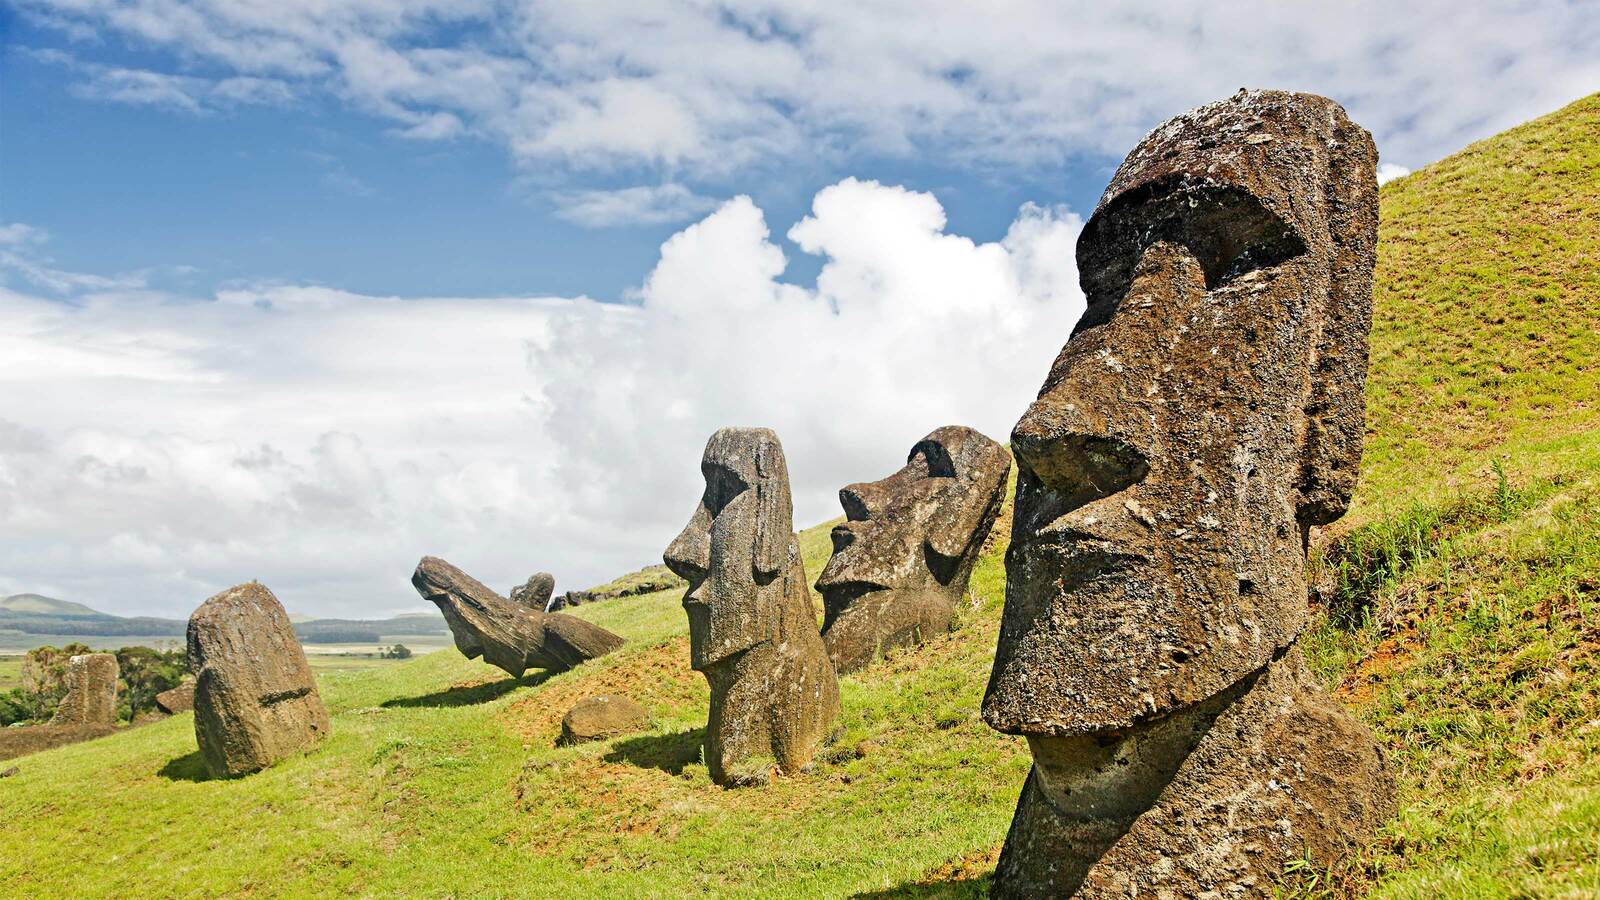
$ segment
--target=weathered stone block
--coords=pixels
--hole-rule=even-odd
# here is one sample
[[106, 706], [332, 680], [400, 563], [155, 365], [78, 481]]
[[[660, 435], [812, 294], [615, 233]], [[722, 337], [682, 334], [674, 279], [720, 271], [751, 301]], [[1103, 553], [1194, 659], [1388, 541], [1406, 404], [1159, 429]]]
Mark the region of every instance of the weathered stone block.
[[50, 723], [57, 726], [90, 725], [113, 726], [117, 719], [117, 709], [119, 666], [114, 653], [93, 653], [73, 656], [68, 662], [65, 679], [66, 691]]

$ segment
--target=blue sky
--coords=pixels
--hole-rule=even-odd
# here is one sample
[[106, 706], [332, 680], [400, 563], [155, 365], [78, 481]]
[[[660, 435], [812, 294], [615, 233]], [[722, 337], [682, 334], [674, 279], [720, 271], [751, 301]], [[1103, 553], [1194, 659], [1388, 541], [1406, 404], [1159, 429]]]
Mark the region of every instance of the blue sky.
[[[99, 272], [153, 268], [152, 283], [195, 289], [238, 280], [310, 281], [367, 293], [405, 296], [551, 293], [619, 301], [654, 265], [661, 242], [696, 215], [588, 229], [558, 216], [550, 190], [625, 188], [649, 171], [568, 174], [556, 185], [535, 186], [503, 148], [479, 137], [424, 144], [394, 136], [393, 123], [320, 95], [285, 104], [244, 104], [198, 112], [162, 102], [111, 101], [82, 95], [83, 74], [54, 54], [98, 65], [166, 71], [187, 69], [174, 55], [111, 32], [86, 43], [5, 10], [10, 51], [0, 58], [1, 217], [49, 231], [51, 255], [65, 268]], [[989, 165], [956, 165], [849, 150], [833, 158], [784, 158], [699, 185], [709, 201], [747, 193], [777, 222], [798, 221], [817, 190], [850, 174], [937, 193], [955, 231], [979, 239], [999, 239], [1024, 201], [1090, 208], [1119, 158], [1103, 153], [1006, 172]], [[813, 278], [820, 263], [789, 246], [795, 281]]]
[[575, 589], [655, 561], [698, 497], [700, 445], [720, 425], [771, 425], [786, 444], [800, 526], [838, 515], [837, 487], [893, 471], [922, 434], [958, 422], [1004, 438], [1082, 310], [1072, 249], [1077, 232], [1117, 163], [1148, 129], [1187, 109], [1251, 85], [1331, 95], [1374, 134], [1390, 178], [1600, 87], [1600, 20], [1590, 2], [1243, 4], [1017, 2], [974, 13], [970, 4], [893, 0], [868, 5], [748, 0], [578, 4], [528, 0], [0, 0], [0, 594], [35, 591], [125, 614], [182, 615], [228, 584], [260, 577], [297, 612], [366, 616], [419, 608], [406, 576], [421, 554], [440, 554], [503, 590], [544, 568]]

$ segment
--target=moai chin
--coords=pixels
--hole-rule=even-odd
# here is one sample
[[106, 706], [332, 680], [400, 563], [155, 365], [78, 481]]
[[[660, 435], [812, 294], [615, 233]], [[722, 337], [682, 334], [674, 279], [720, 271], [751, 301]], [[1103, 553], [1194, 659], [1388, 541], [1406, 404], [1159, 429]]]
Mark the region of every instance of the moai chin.
[[961, 426], [945, 426], [929, 434], [913, 447], [903, 468], [880, 481], [848, 485], [838, 493], [848, 520], [832, 529], [833, 554], [817, 583], [825, 604], [823, 640], [839, 674], [861, 670], [888, 649], [913, 645], [950, 629], [981, 548], [1001, 509], [1011, 458], [1006, 448], [975, 430]]
[[995, 896], [1268, 896], [1288, 864], [1307, 855], [1325, 866], [1372, 832], [1393, 810], [1393, 779], [1371, 734], [1333, 701], [1308, 673], [1296, 641], [1306, 623], [1305, 547], [1308, 530], [1343, 515], [1356, 479], [1361, 449], [1377, 211], [1374, 144], [1334, 101], [1277, 91], [1243, 91], [1169, 121], [1146, 137], [1120, 167], [1079, 239], [1076, 257], [1088, 308], [1011, 437], [1019, 471], [1003, 625], [982, 714], [997, 731], [1026, 736], [1034, 759], [995, 877]]
[[762, 781], [770, 764], [789, 774], [807, 765], [839, 714], [838, 682], [819, 635], [792, 520], [792, 503], [785, 459], [778, 437], [769, 429], [724, 428], [712, 435], [702, 457], [705, 491], [690, 521], [664, 552], [666, 566], [689, 583], [683, 601], [690, 628], [691, 665], [706, 676], [712, 694], [704, 749], [712, 780], [724, 786]]

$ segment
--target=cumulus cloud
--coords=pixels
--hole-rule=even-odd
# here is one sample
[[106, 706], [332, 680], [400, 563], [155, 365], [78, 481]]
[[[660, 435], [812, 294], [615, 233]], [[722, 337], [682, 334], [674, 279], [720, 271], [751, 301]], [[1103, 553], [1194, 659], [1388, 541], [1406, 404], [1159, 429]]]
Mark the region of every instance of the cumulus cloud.
[[[836, 488], [895, 469], [913, 441], [942, 423], [968, 423], [1002, 439], [1033, 393], [1082, 308], [1071, 251], [1081, 221], [1065, 210], [1025, 206], [1003, 241], [983, 244], [945, 231], [945, 214], [934, 196], [850, 179], [823, 190], [789, 237], [825, 261], [814, 289], [783, 282], [786, 260], [758, 207], [739, 196], [668, 240], [632, 306], [575, 298], [385, 298], [308, 285], [245, 285], [199, 299], [83, 280], [65, 286], [65, 300], [27, 292], [32, 276], [12, 264], [1, 270], [0, 330], [0, 592], [34, 590], [115, 610], [181, 616], [216, 589], [254, 577], [270, 584], [291, 607], [326, 614], [373, 614], [417, 607], [406, 576], [422, 553], [443, 554], [503, 590], [543, 567], [574, 589], [655, 560], [700, 493], [698, 455], [709, 432], [728, 423], [774, 426], [788, 449], [801, 525], [837, 515]], [[16, 259], [40, 253], [34, 231], [7, 226]]]
[[618, 189], [560, 192], [555, 195], [558, 217], [587, 228], [661, 224], [682, 221], [706, 212], [716, 205], [715, 201], [697, 194], [681, 184], [668, 183], [659, 185], [644, 185]]
[[1381, 185], [1393, 180], [1410, 174], [1411, 170], [1406, 167], [1391, 163], [1381, 163], [1377, 168], [1376, 173], [1377, 181]]
[[[71, 35], [115, 33], [172, 52], [175, 67], [196, 59], [241, 76], [277, 80], [310, 94], [324, 90], [397, 123], [398, 132], [415, 139], [446, 139], [468, 132], [499, 142], [520, 161], [584, 172], [641, 166], [673, 179], [716, 178], [809, 155], [930, 155], [965, 163], [1024, 165], [1084, 152], [1120, 156], [1144, 131], [1167, 117], [1245, 85], [1308, 90], [1336, 97], [1398, 158], [1421, 163], [1590, 92], [1600, 78], [1600, 19], [1583, 3], [1528, 4], [1510, 0], [1473, 4], [1360, 2], [1320, 5], [1248, 2], [1222, 8], [1196, 0], [1164, 4], [1158, 14], [1118, 4], [1025, 0], [975, 14], [969, 3], [899, 0], [870, 4], [796, 4], [762, 0], [708, 4], [683, 0], [647, 5], [516, 0], [332, 0], [318, 3], [244, 4], [181, 0], [16, 0], [24, 14]], [[109, 98], [182, 106], [193, 92], [144, 74], [93, 87]]]

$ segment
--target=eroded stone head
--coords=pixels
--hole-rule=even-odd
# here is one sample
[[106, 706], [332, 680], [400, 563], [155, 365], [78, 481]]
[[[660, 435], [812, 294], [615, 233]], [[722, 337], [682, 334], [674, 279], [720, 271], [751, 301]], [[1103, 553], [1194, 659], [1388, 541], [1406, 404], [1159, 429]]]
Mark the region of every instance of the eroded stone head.
[[253, 582], [233, 587], [210, 598], [191, 615], [187, 631], [187, 650], [191, 668], [196, 674], [193, 700], [195, 733], [202, 756], [212, 774], [234, 776], [265, 768], [284, 756], [309, 749], [328, 735], [331, 724], [302, 649], [283, 606], [264, 585]]
[[1002, 633], [984, 708], [985, 720], [1001, 731], [1049, 737], [1118, 729], [1206, 700], [1261, 667], [1291, 642], [1304, 626], [1303, 540], [1307, 528], [1341, 516], [1354, 484], [1360, 452], [1376, 216], [1375, 152], [1369, 135], [1325, 97], [1251, 90], [1178, 117], [1146, 137], [1119, 169], [1079, 240], [1077, 258], [1088, 309], [1011, 438], [1020, 468]]
[[689, 522], [664, 552], [664, 561], [672, 571], [690, 583], [682, 601], [689, 619], [692, 665], [699, 670], [780, 634], [786, 590], [781, 577], [796, 558], [791, 497], [785, 458], [776, 434], [765, 428], [723, 428], [712, 435], [704, 450], [701, 467], [705, 482], [704, 493]]
[[929, 434], [913, 447], [903, 468], [879, 481], [848, 485], [838, 493], [847, 521], [832, 529], [833, 554], [816, 584], [825, 602], [824, 639], [836, 668], [843, 673], [862, 668], [883, 649], [913, 644], [934, 633], [948, 629], [981, 547], [1000, 510], [1011, 459], [1004, 447], [973, 429], [948, 425]]

